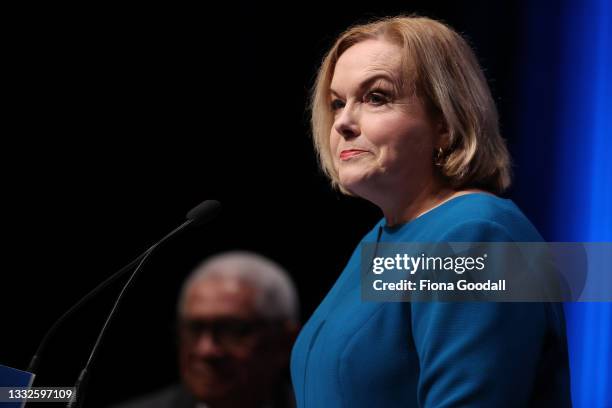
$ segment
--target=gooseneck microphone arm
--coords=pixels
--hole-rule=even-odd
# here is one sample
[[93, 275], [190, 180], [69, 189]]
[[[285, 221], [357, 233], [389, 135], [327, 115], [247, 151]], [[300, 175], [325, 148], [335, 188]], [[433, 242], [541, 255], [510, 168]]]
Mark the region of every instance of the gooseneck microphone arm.
[[[188, 212], [186, 221], [165, 236], [142, 254], [97, 286], [82, 298], [59, 318], [46, 333], [29, 364], [27, 371], [31, 372], [35, 372], [38, 368], [40, 356], [45, 347], [50, 337], [65, 320], [84, 305], [90, 299], [113, 282], [130, 270], [134, 265], [138, 265], [122, 289], [99, 335], [90, 355], [86, 365], [82, 371], [76, 386], [78, 387], [83, 383], [86, 378], [88, 369], [95, 356], [97, 350], [111, 320], [114, 315], [123, 296], [146, 259], [158, 246], [179, 232], [189, 227], [194, 227], [205, 223], [215, 218], [219, 212], [221, 207], [219, 202], [214, 200], [208, 200], [201, 203]], [[69, 407], [79, 400], [78, 396], [70, 402]]]
[[148, 252], [147, 250], [108, 278], [93, 289], [71, 307], [58, 319], [54, 323], [47, 331], [44, 336], [30, 362], [27, 371], [33, 373], [37, 371], [40, 358], [42, 352], [45, 348], [50, 338], [62, 324], [67, 319], [71, 316], [93, 297], [105, 288], [121, 277], [142, 259]]
[[130, 287], [145, 261], [156, 248], [167, 239], [191, 224], [193, 220], [188, 220], [168, 234], [144, 253], [140, 261], [124, 285], [116, 299], [93, 346], [88, 359], [75, 384], [75, 397], [66, 406], [71, 408], [80, 406], [84, 400], [84, 395], [88, 377], [89, 368], [94, 360], [102, 340], [109, 326], [109, 324], [117, 312], [119, 305], [125, 294]]

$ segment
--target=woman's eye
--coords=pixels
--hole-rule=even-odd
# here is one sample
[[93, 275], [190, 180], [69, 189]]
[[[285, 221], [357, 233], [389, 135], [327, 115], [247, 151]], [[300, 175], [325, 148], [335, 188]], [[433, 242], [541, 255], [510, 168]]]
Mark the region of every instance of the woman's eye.
[[344, 106], [344, 102], [339, 99], [334, 99], [331, 103], [331, 108], [334, 112], [343, 108]]
[[384, 94], [380, 92], [369, 92], [365, 97], [365, 102], [378, 106], [386, 104], [389, 101], [388, 97]]

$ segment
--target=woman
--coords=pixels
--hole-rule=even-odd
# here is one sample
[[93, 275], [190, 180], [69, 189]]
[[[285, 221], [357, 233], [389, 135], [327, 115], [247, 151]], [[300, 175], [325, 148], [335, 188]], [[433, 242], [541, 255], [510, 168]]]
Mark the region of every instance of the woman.
[[[509, 154], [499, 133], [496, 109], [484, 76], [471, 49], [455, 31], [439, 22], [422, 17], [395, 17], [353, 27], [340, 36], [324, 59], [315, 84], [312, 101], [312, 126], [315, 145], [322, 167], [335, 188], [376, 204], [385, 217], [363, 238], [362, 242], [530, 242], [543, 240], [533, 226], [511, 201], [497, 197], [510, 185]], [[448, 407], [463, 406], [477, 407], [570, 406], [567, 348], [562, 310], [555, 304], [527, 303], [454, 303], [432, 302], [408, 303], [363, 302], [360, 297], [359, 245], [335, 284], [302, 331], [292, 351], [292, 375], [298, 407]]]

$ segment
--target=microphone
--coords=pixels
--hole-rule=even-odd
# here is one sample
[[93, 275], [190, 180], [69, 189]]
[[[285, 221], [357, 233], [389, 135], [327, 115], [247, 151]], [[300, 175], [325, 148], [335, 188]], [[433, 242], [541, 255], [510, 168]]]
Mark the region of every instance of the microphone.
[[204, 224], [210, 221], [216, 217], [220, 211], [221, 207], [220, 203], [215, 200], [206, 200], [199, 204], [193, 208], [187, 213], [186, 217], [187, 221], [192, 220], [190, 225], [196, 227]]
[[[80, 376], [76, 386], [83, 382], [85, 376], [88, 368], [92, 361], [101, 340], [111, 319], [116, 311], [120, 301], [135, 276], [144, 262], [155, 249], [174, 235], [190, 227], [194, 227], [202, 225], [210, 221], [216, 217], [220, 211], [221, 205], [217, 200], [206, 200], [189, 211], [184, 222], [161, 239], [132, 261], [94, 288], [63, 314], [50, 328], [45, 334], [29, 364], [27, 371], [34, 373], [38, 368], [41, 353], [45, 348], [51, 336], [64, 321], [78, 310], [89, 300], [105, 288], [129, 271], [134, 265], [138, 265], [122, 289], [101, 331], [93, 348], [88, 361]], [[78, 396], [71, 401], [78, 400]]]

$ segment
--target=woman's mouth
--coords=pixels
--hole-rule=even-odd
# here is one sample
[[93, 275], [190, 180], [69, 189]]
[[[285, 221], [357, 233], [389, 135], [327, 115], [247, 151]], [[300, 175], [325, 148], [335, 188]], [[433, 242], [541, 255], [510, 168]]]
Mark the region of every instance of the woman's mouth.
[[368, 152], [364, 150], [354, 149], [348, 149], [350, 150], [345, 150], [341, 151], [340, 156], [339, 154], [340, 159], [344, 161], [356, 156], [360, 155]]

